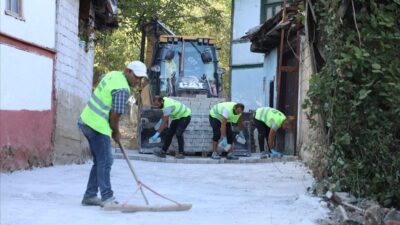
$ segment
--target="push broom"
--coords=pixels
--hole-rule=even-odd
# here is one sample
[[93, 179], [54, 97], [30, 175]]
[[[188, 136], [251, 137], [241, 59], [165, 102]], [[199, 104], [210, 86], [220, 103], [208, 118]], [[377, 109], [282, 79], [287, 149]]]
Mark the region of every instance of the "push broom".
[[[139, 179], [131, 163], [125, 150], [119, 141], [117, 142], [121, 150], [126, 161], [133, 176], [146, 204], [145, 205], [123, 204], [108, 204], [104, 205], [103, 209], [109, 211], [133, 212], [147, 211], [154, 212], [182, 211], [190, 210], [193, 204], [184, 203], [180, 203], [176, 201], [166, 197], [160, 194], [139, 180]], [[172, 204], [166, 205], [150, 205], [148, 200], [143, 190], [144, 188], [158, 196], [166, 200], [172, 202]]]

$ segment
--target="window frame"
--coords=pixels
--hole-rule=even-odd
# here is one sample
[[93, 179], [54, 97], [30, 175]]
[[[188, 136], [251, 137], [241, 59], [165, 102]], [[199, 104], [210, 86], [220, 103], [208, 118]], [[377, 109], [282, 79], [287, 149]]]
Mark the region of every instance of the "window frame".
[[[5, 14], [24, 21], [23, 13], [23, 9], [22, 4], [23, 4], [23, 0], [6, 0], [6, 3]], [[18, 11], [16, 12], [11, 10], [12, 1], [17, 1], [18, 9], [17, 9]]]
[[[284, 2], [283, 0], [277, 1], [275, 1], [261, 0], [260, 15], [260, 24], [263, 24], [267, 19], [271, 19], [270, 18], [267, 18], [267, 10], [268, 8], [272, 8], [272, 14], [271, 18], [277, 13], [276, 8], [279, 6], [283, 7], [282, 6]], [[287, 0], [287, 6], [291, 4], [289, 3], [292, 3], [292, 0]]]

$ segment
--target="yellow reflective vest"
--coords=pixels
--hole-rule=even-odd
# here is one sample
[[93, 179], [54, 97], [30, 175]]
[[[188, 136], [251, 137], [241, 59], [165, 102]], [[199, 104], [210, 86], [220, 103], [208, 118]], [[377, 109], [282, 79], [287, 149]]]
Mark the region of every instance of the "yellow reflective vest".
[[[286, 120], [286, 116], [281, 112], [280, 111], [273, 108], [267, 107], [261, 107], [256, 110], [255, 120], [256, 119], [265, 123], [268, 127], [273, 129], [276, 130], [281, 127], [284, 120]], [[274, 125], [276, 126], [272, 127], [272, 121], [274, 121]]]
[[223, 116], [222, 113], [222, 109], [225, 108], [229, 113], [229, 118], [227, 118], [227, 122], [230, 123], [237, 123], [241, 115], [241, 114], [236, 115], [233, 113], [234, 107], [237, 103], [235, 102], [224, 102], [213, 106], [210, 111], [210, 116], [213, 118], [218, 119], [221, 123], [222, 121]]
[[119, 71], [113, 71], [106, 74], [101, 80], [99, 84], [96, 88], [84, 109], [80, 116], [83, 122], [90, 127], [98, 132], [111, 137], [112, 131], [109, 124], [109, 113], [112, 107], [112, 94], [113, 90], [122, 89], [127, 89], [130, 94], [130, 88], [128, 84], [127, 80], [123, 72]]
[[182, 118], [187, 117], [191, 115], [191, 109], [182, 103], [178, 101], [167, 97], [163, 97], [164, 102], [163, 105], [163, 110], [167, 108], [172, 107], [174, 108], [172, 112], [171, 112], [169, 116], [170, 116], [171, 120], [176, 120]]

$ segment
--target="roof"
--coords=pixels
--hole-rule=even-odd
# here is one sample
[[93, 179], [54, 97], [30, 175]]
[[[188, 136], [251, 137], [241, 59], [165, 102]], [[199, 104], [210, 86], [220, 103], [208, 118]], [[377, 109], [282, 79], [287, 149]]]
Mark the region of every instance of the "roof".
[[117, 14], [117, 0], [93, 0], [93, 2], [95, 9], [95, 21], [96, 29], [101, 30], [118, 27]]
[[278, 12], [275, 16], [269, 19], [262, 24], [259, 25], [248, 30], [244, 36], [240, 39], [246, 39], [251, 41], [251, 52], [267, 53], [278, 46], [280, 42], [281, 34], [281, 29], [290, 29], [291, 32], [289, 34], [291, 38], [297, 32], [295, 32], [303, 27], [298, 25], [295, 22], [295, 15], [298, 14], [298, 8], [295, 4], [291, 6], [286, 8], [287, 17], [287, 21], [283, 22], [282, 19], [282, 13], [283, 9]]

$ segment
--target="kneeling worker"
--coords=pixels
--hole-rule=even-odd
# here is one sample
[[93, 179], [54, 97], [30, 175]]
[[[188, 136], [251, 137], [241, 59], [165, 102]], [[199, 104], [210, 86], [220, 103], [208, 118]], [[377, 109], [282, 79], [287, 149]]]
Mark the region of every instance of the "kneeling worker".
[[[275, 149], [275, 145], [274, 141], [275, 141], [276, 134], [279, 128], [282, 128], [283, 130], [287, 130], [291, 128], [291, 124], [295, 118], [288, 118], [280, 111], [273, 108], [267, 107], [261, 107], [256, 110], [255, 119], [255, 125], [258, 131], [258, 137], [259, 145], [261, 153], [261, 158], [267, 158], [268, 156], [277, 157], [282, 157], [281, 153], [277, 152]], [[272, 151], [264, 150], [264, 140], [268, 137], [267, 147]]]
[[161, 151], [155, 151], [154, 154], [159, 157], [164, 158], [166, 157], [166, 153], [172, 141], [173, 136], [176, 135], [178, 141], [178, 145], [179, 153], [176, 154], [175, 158], [181, 159], [184, 158], [184, 140], [183, 133], [187, 127], [190, 122], [191, 118], [191, 109], [180, 102], [176, 100], [166, 97], [155, 96], [154, 106], [162, 109], [163, 113], [162, 122], [156, 133], [149, 139], [154, 142], [159, 138], [160, 134], [168, 124], [169, 117], [171, 119], [171, 123], [166, 135], [163, 146]]
[[[218, 152], [218, 146], [228, 151], [227, 159], [237, 159], [239, 158], [233, 155], [233, 147], [232, 149], [233, 137], [232, 129], [231, 127], [232, 123], [238, 123], [240, 130], [239, 136], [244, 139], [243, 131], [244, 127], [242, 120], [241, 115], [244, 110], [244, 106], [242, 103], [230, 102], [224, 102], [213, 106], [210, 111], [209, 120], [211, 126], [213, 130], [213, 152], [210, 158], [216, 159], [220, 159]], [[220, 143], [217, 142], [221, 139]]]

